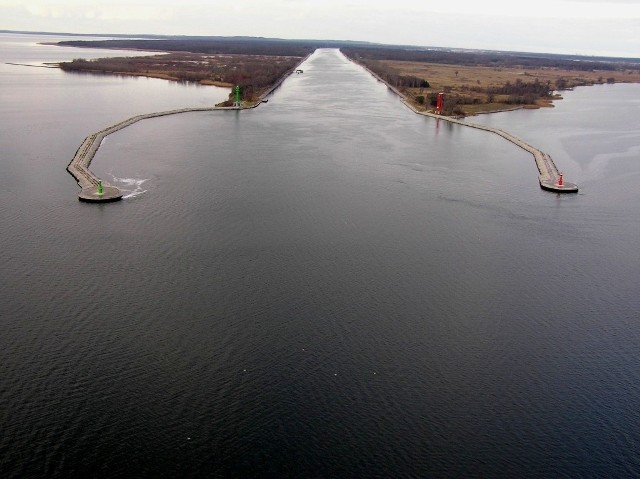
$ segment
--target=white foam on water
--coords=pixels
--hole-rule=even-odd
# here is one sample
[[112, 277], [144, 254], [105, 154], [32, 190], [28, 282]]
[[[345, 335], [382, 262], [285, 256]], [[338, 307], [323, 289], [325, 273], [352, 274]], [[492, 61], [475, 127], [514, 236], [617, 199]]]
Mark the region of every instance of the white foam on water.
[[114, 183], [116, 183], [120, 189], [124, 192], [123, 199], [133, 198], [138, 196], [148, 191], [147, 189], [143, 189], [143, 184], [149, 179], [127, 178], [121, 178], [111, 175]]

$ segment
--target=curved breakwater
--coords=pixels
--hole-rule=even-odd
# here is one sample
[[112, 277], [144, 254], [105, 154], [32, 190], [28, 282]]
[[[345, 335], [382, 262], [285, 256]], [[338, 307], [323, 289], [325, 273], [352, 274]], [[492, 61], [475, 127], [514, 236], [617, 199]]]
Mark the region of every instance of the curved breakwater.
[[102, 140], [107, 136], [142, 120], [152, 118], [189, 112], [223, 110], [236, 110], [241, 109], [238, 107], [197, 107], [193, 108], [186, 108], [138, 115], [127, 119], [123, 121], [87, 136], [76, 152], [73, 158], [66, 169], [76, 180], [82, 189], [79, 196], [80, 200], [93, 201], [111, 201], [115, 199], [119, 199], [122, 195], [117, 188], [107, 185], [107, 194], [103, 193], [99, 194], [100, 180], [89, 170], [89, 166], [101, 144]]
[[541, 187], [546, 190], [560, 192], [577, 192], [579, 188], [575, 184], [567, 182], [562, 179], [559, 171], [550, 155], [528, 144], [518, 137], [503, 130], [465, 121], [428, 112], [422, 112], [417, 110], [403, 99], [403, 102], [415, 112], [422, 115], [444, 120], [453, 123], [490, 132], [500, 136], [528, 152], [534, 157], [539, 173], [539, 182]]
[[561, 174], [552, 159], [551, 156], [532, 146], [516, 136], [500, 129], [469, 122], [455, 118], [441, 115], [425, 111], [420, 111], [408, 102], [402, 93], [364, 65], [359, 64], [373, 76], [380, 81], [386, 84], [388, 88], [398, 95], [404, 104], [417, 114], [443, 120], [453, 123], [490, 132], [498, 135], [509, 141], [528, 152], [534, 157], [539, 174], [538, 178], [541, 188], [550, 191], [565, 193], [571, 193], [578, 192], [578, 188], [575, 184], [564, 181]]
[[251, 105], [247, 106], [217, 107], [193, 107], [138, 115], [130, 118], [87, 136], [76, 152], [73, 158], [67, 167], [67, 171], [74, 177], [81, 188], [79, 195], [80, 201], [99, 202], [113, 201], [121, 198], [122, 194], [118, 188], [110, 185], [103, 186], [100, 180], [89, 170], [89, 166], [101, 144], [103, 139], [107, 136], [142, 120], [158, 117], [190, 112], [225, 110], [238, 110], [250, 108], [255, 108], [260, 105], [265, 97], [269, 95], [282, 84], [284, 80], [312, 55], [308, 54], [292, 70], [283, 75]]

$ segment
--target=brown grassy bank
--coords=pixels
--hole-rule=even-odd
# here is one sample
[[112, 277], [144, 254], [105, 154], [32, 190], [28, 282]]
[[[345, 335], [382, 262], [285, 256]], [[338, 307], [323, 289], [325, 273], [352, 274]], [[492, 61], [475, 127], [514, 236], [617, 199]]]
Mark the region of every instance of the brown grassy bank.
[[344, 53], [353, 60], [365, 66], [397, 90], [413, 105], [419, 109], [428, 110], [434, 109], [437, 92], [445, 92], [445, 114], [462, 116], [521, 108], [536, 108], [553, 106], [553, 101], [562, 98], [558, 92], [578, 86], [622, 82], [640, 83], [640, 68], [639, 64], [560, 61], [554, 58], [523, 58], [520, 65], [517, 57], [507, 56], [496, 61], [496, 55], [475, 55], [471, 61], [468, 55], [452, 53], [440, 56], [424, 54], [425, 59], [438, 60], [432, 61], [394, 59], [394, 54], [399, 57], [410, 56], [406, 51], [382, 50], [358, 51], [343, 49]]

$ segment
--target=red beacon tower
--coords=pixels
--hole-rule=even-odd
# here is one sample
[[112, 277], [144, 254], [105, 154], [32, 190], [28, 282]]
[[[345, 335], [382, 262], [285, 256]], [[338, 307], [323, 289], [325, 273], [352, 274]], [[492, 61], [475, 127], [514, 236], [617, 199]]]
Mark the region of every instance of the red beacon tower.
[[442, 113], [443, 101], [443, 93], [441, 92], [437, 94], [436, 110], [436, 114], [440, 114]]

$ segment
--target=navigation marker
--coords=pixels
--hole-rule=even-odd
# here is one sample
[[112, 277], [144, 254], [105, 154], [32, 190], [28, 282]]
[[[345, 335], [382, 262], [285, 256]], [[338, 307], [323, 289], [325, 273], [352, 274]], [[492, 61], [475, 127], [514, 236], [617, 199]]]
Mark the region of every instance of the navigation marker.
[[234, 107], [240, 107], [241, 103], [240, 98], [240, 86], [238, 85], [236, 85], [234, 89], [235, 94], [235, 98]]

